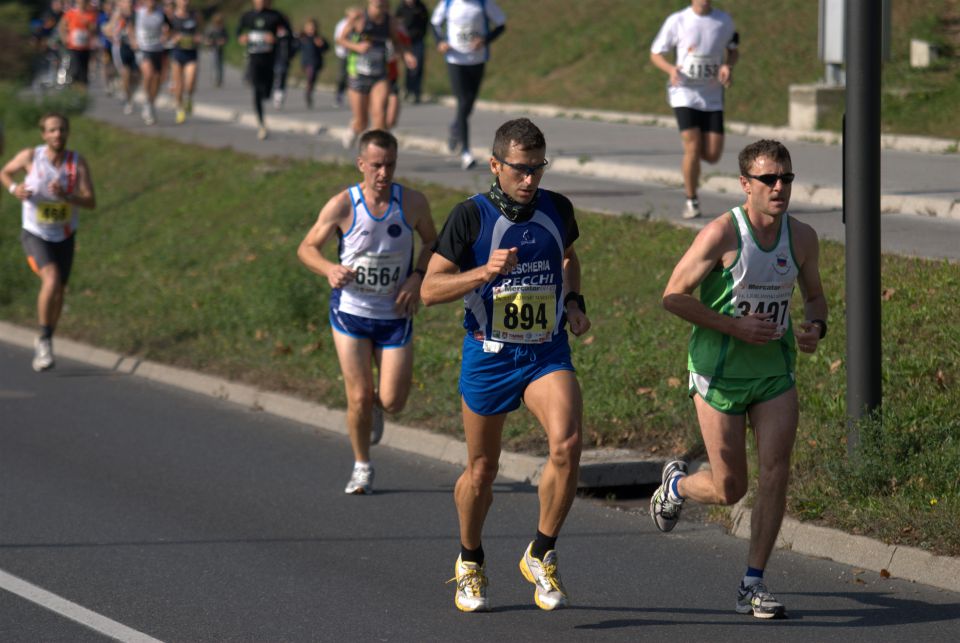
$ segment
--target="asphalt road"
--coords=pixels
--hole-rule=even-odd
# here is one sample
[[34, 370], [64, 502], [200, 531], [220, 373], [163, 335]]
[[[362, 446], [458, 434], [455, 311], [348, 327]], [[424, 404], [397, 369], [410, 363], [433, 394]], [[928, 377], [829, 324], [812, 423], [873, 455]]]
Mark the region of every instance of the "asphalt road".
[[[493, 614], [459, 614], [452, 602], [451, 577], [458, 547], [451, 491], [457, 468], [379, 446], [375, 453], [377, 494], [366, 498], [342, 494], [351, 459], [347, 440], [249, 409], [61, 359], [54, 371], [38, 375], [29, 370], [30, 351], [0, 344], [0, 588], [0, 641], [102, 640], [108, 637], [76, 621], [100, 615], [99, 627], [123, 640], [137, 640], [136, 632], [164, 641], [449, 640], [747, 640], [758, 636], [783, 641], [954, 641], [960, 622], [960, 595], [782, 551], [776, 552], [768, 572], [769, 585], [788, 606], [791, 619], [768, 623], [733, 613], [735, 592], [748, 544], [725, 534], [721, 527], [687, 519], [670, 535], [659, 534], [645, 514], [645, 500], [618, 506], [582, 498], [576, 502], [559, 541], [561, 568], [574, 607], [544, 614], [533, 605], [532, 591], [515, 566], [535, 527], [538, 500], [533, 487], [500, 483], [485, 535]], [[30, 600], [12, 592], [11, 576], [46, 591]], [[71, 618], [52, 612], [53, 596], [69, 601]]]

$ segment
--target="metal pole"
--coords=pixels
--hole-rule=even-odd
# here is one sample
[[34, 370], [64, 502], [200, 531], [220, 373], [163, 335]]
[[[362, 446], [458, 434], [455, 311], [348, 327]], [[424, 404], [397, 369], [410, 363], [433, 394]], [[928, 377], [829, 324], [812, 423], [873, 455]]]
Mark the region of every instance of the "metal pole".
[[847, 0], [846, 41], [846, 58], [847, 66], [845, 135], [843, 149], [845, 171], [843, 179], [846, 257], [847, 353], [847, 379], [848, 455], [855, 456], [859, 445], [859, 420], [874, 417], [879, 420], [882, 398], [880, 244], [880, 129], [882, 6], [873, 0]]

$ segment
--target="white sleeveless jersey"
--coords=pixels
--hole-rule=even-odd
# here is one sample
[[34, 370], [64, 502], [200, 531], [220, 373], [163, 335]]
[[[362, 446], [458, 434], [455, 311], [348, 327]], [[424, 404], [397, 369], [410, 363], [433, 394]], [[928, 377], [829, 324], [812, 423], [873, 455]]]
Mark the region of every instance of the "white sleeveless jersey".
[[789, 216], [785, 214], [781, 217], [781, 226], [775, 247], [766, 250], [757, 243], [746, 214], [741, 207], [735, 207], [732, 212], [737, 225], [741, 242], [739, 256], [729, 269], [732, 279], [731, 289], [732, 293], [731, 303], [736, 317], [741, 317], [751, 313], [771, 313], [775, 316], [770, 319], [778, 324], [778, 337], [787, 332], [790, 321], [788, 309], [799, 270], [793, 255], [789, 227]]
[[22, 202], [22, 227], [29, 232], [49, 242], [61, 242], [73, 235], [78, 225], [78, 209], [53, 195], [50, 189], [51, 182], [57, 180], [66, 194], [74, 193], [77, 182], [77, 167], [81, 157], [75, 152], [66, 150], [63, 161], [59, 167], [54, 166], [48, 158], [46, 145], [35, 147], [32, 165], [24, 181], [25, 188], [31, 192], [31, 197]]
[[366, 205], [360, 185], [352, 186], [349, 191], [353, 212], [352, 227], [340, 238], [339, 251], [340, 263], [356, 270], [355, 279], [339, 291], [339, 311], [371, 319], [401, 319], [395, 307], [395, 299], [401, 285], [411, 272], [413, 256], [413, 230], [406, 220], [402, 209], [403, 187], [395, 183], [391, 187], [391, 197], [387, 210], [381, 218], [374, 217]]

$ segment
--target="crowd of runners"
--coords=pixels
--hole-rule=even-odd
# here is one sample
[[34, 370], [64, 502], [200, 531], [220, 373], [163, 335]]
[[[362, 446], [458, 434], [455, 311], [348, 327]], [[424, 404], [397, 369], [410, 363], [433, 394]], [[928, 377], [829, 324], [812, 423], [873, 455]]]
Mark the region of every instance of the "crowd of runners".
[[[503, 427], [509, 414], [524, 404], [544, 428], [550, 450], [539, 484], [540, 511], [518, 564], [522, 577], [534, 585], [534, 603], [545, 611], [563, 607], [569, 599], [558, 570], [556, 543], [577, 488], [584, 405], [569, 342], [591, 329], [575, 243], [581, 235], [571, 200], [539, 185], [549, 164], [544, 133], [525, 117], [507, 121], [494, 133], [488, 159], [491, 187], [456, 204], [438, 234], [425, 195], [393, 181], [400, 147], [390, 130], [397, 122], [401, 62], [406, 69], [404, 97], [417, 104], [422, 98], [423, 40], [431, 29], [445, 58], [457, 106], [447, 137], [465, 170], [478, 164], [471, 152], [469, 119], [494, 41], [504, 33], [507, 19], [495, 0], [439, 0], [431, 15], [420, 0], [404, 0], [393, 14], [386, 0], [348, 9], [330, 41], [323, 39], [317, 21], [309, 20], [298, 30], [266, 0], [252, 0], [253, 8], [241, 16], [234, 36], [244, 48], [261, 139], [268, 135], [262, 106], [271, 96], [277, 108], [285, 101], [285, 68], [296, 50], [303, 58], [308, 106], [325, 52], [333, 47], [341, 62], [337, 101], [347, 95], [353, 118], [343, 146], [355, 150], [360, 182], [330, 197], [296, 251], [302, 263], [330, 286], [329, 322], [347, 393], [347, 423], [355, 462], [344, 492], [359, 495], [373, 493], [374, 470], [369, 449], [383, 434], [384, 414], [400, 412], [409, 398], [413, 368], [413, 321], [418, 307], [462, 300], [464, 332], [459, 390], [468, 457], [454, 490], [461, 549], [455, 563], [455, 606], [467, 612], [489, 609], [482, 534], [497, 474]], [[787, 213], [794, 173], [789, 151], [779, 142], [762, 139], [739, 152], [741, 203], [707, 223], [675, 266], [663, 293], [662, 306], [693, 326], [688, 352], [689, 394], [695, 406], [710, 467], [691, 474], [685, 461], [669, 461], [649, 509], [658, 530], [673, 530], [685, 501], [732, 505], [747, 489], [746, 423], [754, 429], [760, 471], [746, 569], [736, 593], [736, 611], [762, 618], [785, 617], [785, 608], [767, 589], [762, 579], [782, 522], [799, 406], [794, 377], [797, 351], [813, 353], [827, 332], [827, 305], [819, 278], [817, 233]], [[197, 49], [204, 45], [222, 49], [228, 37], [221, 18], [204, 15], [185, 0], [162, 6], [157, 0], [120, 0], [112, 7], [81, 0], [52, 22], [70, 54], [72, 82], [88, 83], [90, 59], [99, 56], [105, 78], [132, 112], [134, 75], [143, 83], [143, 121], [156, 122], [155, 99], [169, 77], [179, 123], [189, 117], [197, 75]], [[40, 122], [42, 145], [18, 151], [0, 170], [0, 182], [22, 205], [22, 248], [41, 281], [37, 304], [40, 329], [33, 366], [39, 372], [53, 367], [52, 337], [61, 312], [72, 263], [79, 209], [96, 207], [91, 172], [82, 156], [66, 148], [70, 121], [60, 114], [47, 114]], [[684, 152], [685, 218], [701, 216], [696, 192], [701, 161], [717, 162], [723, 150], [723, 89], [731, 84], [739, 40], [732, 18], [704, 0], [696, 0], [667, 18], [651, 46], [650, 61], [667, 75], [669, 104], [674, 108]], [[802, 320], [794, 325], [788, 308], [796, 285], [802, 293]], [[336, 240], [336, 260], [323, 251]]]

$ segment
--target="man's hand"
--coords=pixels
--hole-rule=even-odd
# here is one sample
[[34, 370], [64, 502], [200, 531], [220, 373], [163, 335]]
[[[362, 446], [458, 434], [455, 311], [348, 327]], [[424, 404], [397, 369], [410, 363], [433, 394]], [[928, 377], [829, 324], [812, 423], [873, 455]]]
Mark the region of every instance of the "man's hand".
[[342, 288], [354, 280], [356, 274], [354, 270], [341, 264], [337, 264], [327, 275], [328, 281], [332, 288]]
[[509, 249], [497, 249], [492, 252], [486, 265], [485, 264], [486, 279], [489, 283], [499, 276], [508, 274], [517, 266], [518, 260], [518, 247], [513, 247]]
[[420, 287], [422, 283], [422, 276], [415, 272], [410, 274], [400, 287], [395, 302], [395, 308], [402, 317], [411, 317], [415, 315], [418, 309], [420, 300]]
[[417, 68], [417, 58], [413, 53], [409, 51], [405, 51], [403, 54], [405, 64], [408, 69], [413, 70]]
[[66, 197], [67, 195], [63, 188], [59, 180], [53, 179], [48, 185], [48, 189], [52, 195], [56, 198], [61, 199]]
[[769, 320], [774, 316], [770, 313], [751, 313], [736, 320], [735, 330], [733, 336], [747, 343], [755, 345], [762, 345], [779, 337], [778, 326], [775, 322]]
[[804, 322], [799, 325], [802, 332], [795, 332], [795, 336], [799, 350], [806, 353], [815, 353], [820, 339], [821, 327], [817, 324], [809, 322]]
[[718, 80], [722, 85], [723, 87], [727, 88], [731, 86], [733, 81], [732, 67], [728, 64], [722, 64], [719, 69], [718, 74]]
[[576, 302], [570, 302], [566, 309], [567, 320], [571, 331], [575, 336], [579, 337], [588, 331], [591, 327], [591, 323], [585, 313], [581, 310]]
[[32, 195], [32, 191], [28, 190], [25, 186], [23, 182], [17, 184], [17, 186], [13, 192], [14, 197], [21, 201], [25, 201], [29, 199]]
[[670, 72], [669, 81], [671, 86], [681, 86], [682, 80], [680, 70], [678, 66], [673, 66]]
[[437, 49], [438, 52], [445, 55], [450, 49], [449, 42], [443, 41], [438, 44]]

